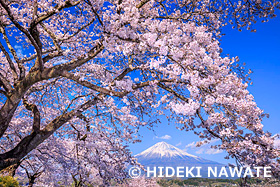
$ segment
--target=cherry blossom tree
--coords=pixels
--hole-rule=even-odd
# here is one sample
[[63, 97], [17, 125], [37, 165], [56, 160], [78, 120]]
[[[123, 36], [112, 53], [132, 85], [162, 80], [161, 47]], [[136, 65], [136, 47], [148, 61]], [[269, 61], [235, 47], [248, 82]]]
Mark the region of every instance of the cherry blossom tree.
[[128, 184], [124, 184], [123, 187], [137, 187], [141, 186], [150, 187], [160, 187], [160, 186], [157, 182], [157, 180], [159, 179], [155, 178], [148, 179], [144, 177], [138, 177], [140, 178], [135, 178], [128, 181]]
[[[273, 11], [280, 6], [275, 0], [252, 0], [244, 1], [222, 0], [184, 0], [180, 1], [128, 0], [109, 1], [75, 0], [18, 0], [10, 1], [0, 0], [0, 31], [2, 36], [0, 46], [1, 51], [0, 56], [0, 170], [14, 173], [17, 168], [27, 171], [28, 176], [51, 176], [54, 183], [63, 181], [68, 184], [71, 177], [75, 183], [87, 183], [89, 178], [100, 177], [104, 183], [112, 178], [119, 180], [126, 178], [124, 168], [126, 163], [135, 163], [124, 143], [138, 141], [138, 129], [142, 126], [151, 126], [158, 121], [158, 116], [163, 115], [172, 120], [183, 130], [193, 130], [198, 136], [206, 141], [219, 137], [222, 143], [217, 148], [228, 151], [228, 156], [236, 158], [240, 164], [247, 164], [253, 166], [272, 166], [274, 176], [279, 176], [279, 150], [273, 146], [274, 137], [263, 131], [262, 119], [266, 115], [257, 106], [252, 95], [247, 90], [246, 74], [235, 69], [236, 58], [223, 57], [219, 46], [220, 30], [224, 25], [229, 24], [238, 29], [246, 28], [254, 31], [252, 24], [259, 20], [265, 21], [276, 16]], [[60, 177], [55, 177], [54, 169], [59, 173]], [[200, 123], [195, 123], [194, 119], [199, 119]]]
[[41, 186], [55, 186], [58, 184], [67, 186], [73, 184], [76, 186], [87, 186], [85, 185], [100, 186], [108, 185], [113, 180], [118, 183], [129, 176], [125, 172], [128, 164], [132, 164], [134, 161], [128, 162], [131, 158], [131, 157], [128, 151], [117, 139], [117, 138], [110, 135], [104, 139], [97, 132], [88, 134], [86, 140], [76, 141], [75, 143], [66, 139], [62, 139], [52, 136], [48, 142], [35, 151], [32, 152], [22, 160], [17, 173], [22, 176], [28, 176], [30, 187], [34, 184]]

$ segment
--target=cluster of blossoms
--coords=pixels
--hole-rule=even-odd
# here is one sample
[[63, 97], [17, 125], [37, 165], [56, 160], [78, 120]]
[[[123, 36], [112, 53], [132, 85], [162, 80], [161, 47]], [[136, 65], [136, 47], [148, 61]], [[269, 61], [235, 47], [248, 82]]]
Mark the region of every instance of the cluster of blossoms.
[[[264, 20], [275, 16], [274, 11], [280, 5], [272, 0], [266, 2], [251, 0], [249, 4], [241, 2], [235, 4], [230, 0], [220, 1], [202, 0], [198, 2], [186, 0], [180, 1], [130, 0], [112, 1], [96, 0], [54, 0], [17, 0], [8, 2], [0, 0], [1, 63], [0, 72], [0, 170], [26, 172], [32, 184], [37, 181], [40, 185], [61, 183], [68, 185], [73, 182], [83, 184], [107, 184], [112, 179], [120, 181], [126, 177], [125, 166], [129, 164], [137, 164], [124, 144], [138, 141], [138, 129], [142, 126], [151, 126], [158, 121], [156, 117], [163, 114], [174, 121], [181, 129], [194, 130], [203, 140], [220, 139], [221, 143], [218, 148], [228, 151], [228, 156], [236, 158], [240, 164], [246, 164], [252, 166], [272, 166], [274, 176], [279, 176], [279, 150], [273, 147], [274, 137], [263, 131], [262, 118], [266, 115], [257, 106], [252, 95], [247, 90], [247, 84], [240, 74], [233, 68], [235, 58], [222, 57], [218, 41], [220, 29], [225, 23], [233, 21], [238, 28], [249, 25], [259, 17]], [[200, 123], [196, 123], [195, 119], [199, 119]]]

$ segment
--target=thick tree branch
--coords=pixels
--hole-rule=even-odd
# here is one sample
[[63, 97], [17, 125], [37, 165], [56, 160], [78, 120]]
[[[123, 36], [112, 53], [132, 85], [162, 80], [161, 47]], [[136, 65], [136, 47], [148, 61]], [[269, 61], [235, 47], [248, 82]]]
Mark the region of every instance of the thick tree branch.
[[[16, 109], [22, 98], [26, 92], [30, 87], [36, 83], [44, 80], [48, 80], [54, 78], [59, 77], [62, 71], [70, 71], [82, 65], [92, 59], [96, 56], [104, 49], [103, 45], [98, 43], [98, 44], [89, 51], [86, 55], [82, 55], [76, 59], [64, 64], [54, 66], [50, 68], [46, 68], [42, 71], [37, 71], [29, 72], [29, 74], [22, 80], [16, 85], [15, 92], [11, 95], [10, 99], [6, 101], [6, 102], [0, 110], [0, 137], [2, 137], [8, 126]], [[12, 87], [8, 84], [6, 83], [5, 78], [0, 75], [0, 80], [1, 82], [3, 78], [4, 83], [3, 83], [8, 91], [12, 90]]]
[[[60, 5], [58, 5], [54, 8], [57, 10], [52, 11], [33, 20], [30, 25], [29, 32], [35, 41], [37, 45], [35, 45], [33, 44], [36, 50], [37, 54], [37, 59], [34, 66], [35, 70], [38, 68], [39, 68], [41, 72], [43, 69], [44, 64], [44, 60], [42, 58], [42, 44], [40, 38], [39, 33], [37, 29], [37, 25], [41, 23], [41, 24], [44, 29], [44, 27], [42, 23], [45, 20], [49, 18], [53, 15], [65, 8], [71, 7], [76, 5], [79, 4], [80, 1], [74, 2], [76, 3], [71, 3], [70, 1], [66, 1], [66, 2]], [[61, 52], [61, 48], [58, 46], [56, 41], [54, 39], [54, 42], [57, 48], [58, 48], [58, 52]], [[47, 32], [49, 33], [48, 30], [47, 28]], [[52, 34], [51, 36], [53, 36]]]
[[[2, 6], [6, 11], [8, 15], [8, 16], [13, 23], [19, 30], [25, 34], [30, 41], [34, 47], [37, 53], [38, 57], [37, 59], [38, 59], [37, 63], [39, 67], [38, 67], [42, 72], [43, 68], [42, 52], [41, 50], [40, 43], [37, 43], [36, 39], [34, 39], [34, 38], [31, 33], [32, 33], [34, 31], [33, 35], [34, 35], [34, 33], [38, 34], [36, 30], [35, 32], [33, 28], [29, 31], [32, 31], [30, 34], [28, 30], [27, 30], [17, 22], [12, 13], [8, 5], [2, 0], [0, 0], [0, 3]], [[38, 35], [37, 37], [39, 37]]]
[[0, 73], [0, 86], [1, 84], [6, 91], [7, 92], [11, 92], [12, 88], [13, 89], [11, 85], [7, 79]]
[[6, 43], [9, 49], [9, 50], [13, 56], [13, 57], [18, 64], [19, 60], [19, 59], [15, 50], [12, 46], [9, 40], [4, 27], [1, 23], [0, 25], [0, 32], [1, 32]]
[[54, 8], [55, 10], [48, 12], [45, 14], [40, 16], [32, 21], [31, 26], [31, 28], [37, 27], [35, 26], [46, 20], [57, 13], [58, 12], [66, 8], [72, 7], [77, 5], [81, 2], [79, 1], [73, 2], [73, 4], [70, 0], [66, 0], [65, 2], [59, 5], [56, 5]]
[[66, 78], [74, 81], [81, 85], [93, 90], [97, 92], [103, 93], [103, 94], [107, 95], [111, 95], [119, 97], [125, 96], [124, 95], [127, 93], [114, 91], [113, 90], [109, 90], [93, 84], [87, 81], [81, 80], [82, 79], [78, 76], [75, 76], [75, 75], [66, 71], [64, 71], [61, 73], [61, 77], [62, 76]]
[[50, 136], [59, 128], [64, 124], [70, 121], [74, 116], [78, 116], [82, 114], [82, 112], [83, 112], [92, 106], [97, 104], [99, 97], [102, 97], [101, 93], [100, 95], [86, 102], [75, 109], [67, 113], [65, 113], [57, 117], [48, 124], [45, 128], [40, 131], [36, 132], [35, 131], [21, 140], [17, 145], [16, 147], [9, 151], [0, 155], [0, 171], [11, 165], [12, 165], [18, 162], [24, 157], [31, 151], [34, 149]]
[[151, 0], [145, 0], [141, 1], [136, 7], [139, 9], [142, 8], [145, 4], [149, 2]]
[[36, 105], [34, 104], [29, 104], [27, 100], [27, 99], [24, 98], [23, 101], [23, 103], [26, 109], [32, 111], [33, 113], [33, 126], [32, 131], [35, 132], [39, 132], [40, 130], [40, 113]]
[[[37, 54], [36, 53], [28, 57], [26, 57], [20, 60], [20, 61], [22, 64], [29, 61], [33, 60], [37, 58]], [[43, 50], [42, 55], [49, 54], [47, 53], [51, 53], [55, 52], [53, 53], [57, 52], [56, 49], [52, 48], [45, 50]], [[43, 59], [44, 61], [45, 56]]]
[[17, 64], [20, 72], [19, 79], [20, 80], [24, 78], [25, 74], [25, 69], [22, 62], [19, 59], [15, 50], [12, 46], [9, 40], [4, 27], [1, 23], [0, 28], [0, 32], [1, 32], [6, 43], [8, 47], [8, 48]]
[[76, 59], [73, 60], [67, 63], [59, 65], [53, 67], [52, 70], [62, 71], [63, 70], [70, 71], [84, 64], [95, 57], [96, 56], [101, 52], [104, 48], [103, 44], [99, 43], [97, 43], [87, 54], [83, 55], [82, 55]]
[[18, 78], [18, 76], [14, 65], [11, 58], [10, 57], [8, 53], [2, 44], [0, 42], [0, 48], [1, 50], [4, 54], [8, 62], [10, 68], [12, 72], [12, 74], [14, 78], [15, 82]]
[[[8, 98], [9, 97], [6, 91], [5, 91], [1, 89], [0, 92], [0, 94], [2, 94], [6, 97]], [[1, 87], [1, 82], [0, 85]]]
[[189, 102], [189, 98], [187, 98], [177, 93], [177, 92], [161, 83], [158, 83], [158, 86], [171, 93], [175, 95], [175, 96], [188, 103]]
[[59, 44], [58, 45], [58, 40], [55, 34], [42, 23], [39, 24], [42, 26], [42, 27], [49, 35], [52, 39], [56, 49], [58, 52], [61, 52], [62, 50]]

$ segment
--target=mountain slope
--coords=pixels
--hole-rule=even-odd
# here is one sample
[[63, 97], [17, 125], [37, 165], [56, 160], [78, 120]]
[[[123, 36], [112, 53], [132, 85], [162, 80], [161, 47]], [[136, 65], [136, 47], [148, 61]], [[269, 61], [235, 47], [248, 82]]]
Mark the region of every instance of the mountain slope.
[[175, 146], [168, 144], [165, 142], [160, 142], [156, 144], [144, 151], [139, 154], [135, 155], [137, 157], [155, 158], [162, 158], [166, 157], [170, 158], [175, 157], [180, 157], [182, 158], [187, 157], [198, 158], [198, 157], [187, 153], [180, 149], [175, 147]]
[[224, 166], [223, 164], [209, 160], [193, 155], [190, 154], [176, 147], [165, 142], [160, 142], [140, 153], [136, 155], [135, 156], [140, 164], [144, 165], [146, 167], [155, 167], [153, 166], [160, 167], [194, 167], [202, 167], [201, 172], [202, 170], [202, 173], [206, 174], [208, 167], [217, 167], [219, 168]]

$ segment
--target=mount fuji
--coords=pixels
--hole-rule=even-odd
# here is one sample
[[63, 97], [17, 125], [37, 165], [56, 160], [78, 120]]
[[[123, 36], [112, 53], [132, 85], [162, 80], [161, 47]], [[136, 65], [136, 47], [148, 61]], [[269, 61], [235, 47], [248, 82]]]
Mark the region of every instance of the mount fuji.
[[206, 173], [209, 166], [210, 167], [215, 167], [220, 168], [225, 166], [226, 165], [220, 163], [209, 160], [193, 155], [190, 154], [176, 147], [165, 142], [159, 142], [142, 152], [136, 155], [135, 156], [140, 164], [141, 164], [146, 167], [179, 167], [202, 167], [201, 171], [202, 175]]

